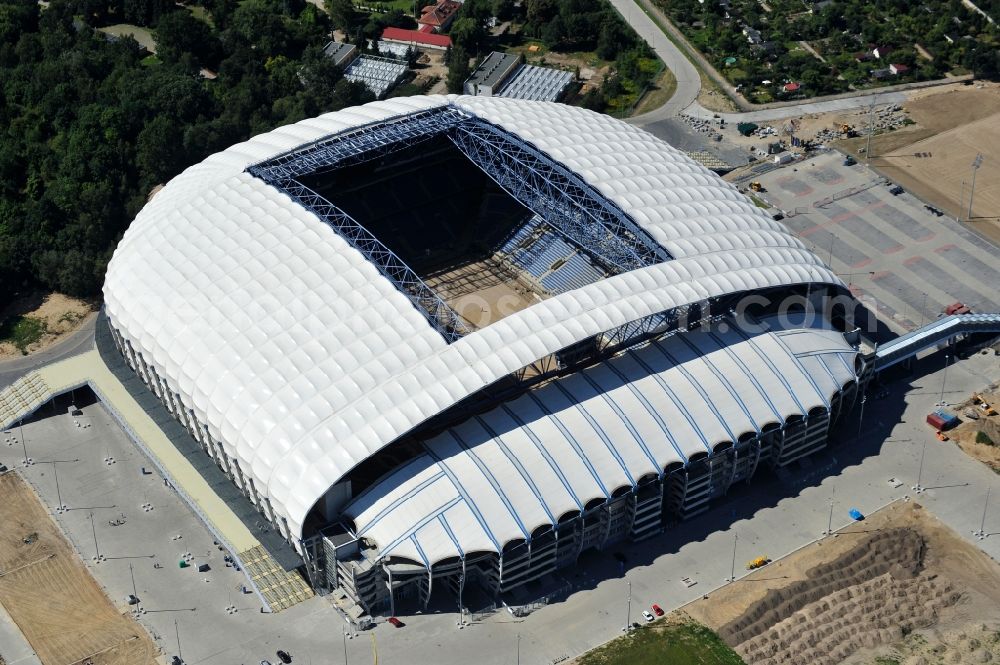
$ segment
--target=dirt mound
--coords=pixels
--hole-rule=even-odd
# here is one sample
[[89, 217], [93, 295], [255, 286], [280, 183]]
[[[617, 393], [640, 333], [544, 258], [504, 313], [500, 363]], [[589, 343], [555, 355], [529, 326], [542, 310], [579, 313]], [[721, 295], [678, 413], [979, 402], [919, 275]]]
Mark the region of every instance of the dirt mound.
[[804, 580], [794, 582], [782, 588], [770, 590], [761, 600], [749, 606], [745, 613], [720, 628], [719, 635], [728, 644], [735, 647], [764, 633], [780, 622], [808, 605], [840, 591], [888, 575], [895, 580], [912, 580], [922, 569], [925, 547], [921, 534], [909, 528], [893, 528], [879, 531], [869, 536], [861, 543], [836, 559], [811, 569]]
[[807, 662], [817, 665], [833, 665], [840, 663], [857, 650], [895, 642], [914, 630], [932, 625], [941, 609], [956, 603], [961, 596], [947, 581], [927, 573], [904, 579], [897, 578], [890, 572], [857, 585], [845, 588], [809, 604], [756, 637], [737, 646], [736, 650], [749, 663], [756, 665], [772, 665]]

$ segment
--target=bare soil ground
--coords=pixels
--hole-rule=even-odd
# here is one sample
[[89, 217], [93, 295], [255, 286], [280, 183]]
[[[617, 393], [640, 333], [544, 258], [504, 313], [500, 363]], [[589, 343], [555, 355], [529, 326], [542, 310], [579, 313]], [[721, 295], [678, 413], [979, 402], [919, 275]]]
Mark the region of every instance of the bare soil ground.
[[[918, 636], [926, 650], [940, 647], [948, 631], [978, 632], [983, 623], [1000, 624], [1000, 566], [914, 503], [900, 502], [784, 559], [771, 564], [685, 608], [686, 614], [713, 629], [750, 664], [871, 662], [874, 651], [900, 648], [907, 642], [915, 644]], [[948, 662], [982, 662], [983, 644]]]
[[537, 288], [513, 271], [505, 268], [500, 261], [493, 257], [485, 260], [474, 262], [456, 269], [435, 275], [425, 280], [429, 287], [438, 292], [446, 303], [475, 328], [482, 328], [507, 316], [530, 306], [541, 300], [541, 296], [536, 294]]
[[15, 473], [0, 474], [0, 542], [0, 602], [20, 629], [44, 665], [75, 665], [81, 663], [96, 665], [153, 665], [156, 654], [155, 646], [143, 628], [116, 608], [102, 591], [50, 517], [30, 486]]
[[[1000, 392], [993, 391], [982, 394], [984, 398], [999, 413], [990, 417], [973, 405], [971, 399], [957, 406], [954, 411], [963, 420], [960, 425], [946, 434], [968, 455], [988, 466], [996, 472], [1000, 474]], [[993, 444], [977, 443], [976, 438], [979, 432], [984, 432]], [[974, 412], [979, 416], [973, 420], [964, 413], [970, 410]]]
[[[44, 331], [38, 341], [28, 346], [26, 350], [29, 354], [48, 347], [62, 336], [76, 329], [95, 308], [92, 303], [57, 293], [44, 294], [32, 293], [13, 302], [0, 312], [0, 321], [13, 317], [22, 316], [40, 320], [44, 325]], [[0, 341], [0, 358], [21, 356], [22, 352], [11, 341]]]
[[[916, 125], [876, 137], [872, 141], [874, 158], [871, 164], [889, 178], [952, 217], [967, 207], [972, 172], [971, 165], [977, 154], [982, 152], [984, 160], [977, 176], [972, 222], [976, 230], [996, 243], [1000, 243], [1000, 162], [995, 157], [1000, 151], [1000, 84], [978, 83], [973, 86], [948, 86], [939, 91], [923, 91], [903, 105]], [[865, 143], [863, 137], [843, 142], [841, 146], [854, 151]]]

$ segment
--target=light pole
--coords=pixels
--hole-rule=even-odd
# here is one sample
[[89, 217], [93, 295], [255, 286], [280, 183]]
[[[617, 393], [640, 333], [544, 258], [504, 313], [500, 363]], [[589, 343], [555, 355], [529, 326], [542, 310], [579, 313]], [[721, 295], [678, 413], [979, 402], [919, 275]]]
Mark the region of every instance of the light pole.
[[923, 326], [926, 320], [926, 313], [925, 315], [926, 309], [927, 293], [923, 293], [923, 296], [921, 310], [921, 322], [920, 327], [924, 327]]
[[57, 466], [57, 462], [53, 460], [52, 465], [53, 471], [57, 492], [57, 505], [56, 510], [58, 513], [62, 513], [67, 509], [63, 502], [61, 498], [61, 492], [59, 483], [58, 478]]
[[961, 191], [959, 202], [958, 211], [956, 215], [956, 222], [962, 222], [962, 214], [965, 202], [964, 193], [966, 182], [963, 178], [962, 182]]
[[867, 141], [866, 146], [866, 164], [870, 164], [871, 156], [871, 142], [874, 129], [874, 110], [876, 97], [873, 97], [869, 107], [869, 124]]
[[96, 527], [94, 521], [94, 516], [92, 510], [90, 513], [90, 519], [92, 526], [92, 531], [94, 540], [95, 548], [95, 555], [93, 559], [95, 563], [100, 562], [103, 558], [100, 552], [96, 532]]
[[832, 521], [834, 509], [835, 497], [835, 485], [830, 489], [832, 489], [830, 503], [830, 508], [828, 520], [828, 527], [824, 535], [832, 535]]
[[926, 448], [926, 439], [924, 439], [920, 460], [918, 470], [918, 475], [917, 482], [912, 488], [915, 493], [920, 494], [925, 490], [921, 484], [922, 476], [922, 471], [924, 463], [924, 459]]
[[175, 623], [175, 634], [177, 646], [178, 655], [178, 659], [183, 663], [183, 658], [181, 648], [181, 644], [179, 636], [179, 631], [178, 622], [175, 618], [174, 625]]
[[978, 153], [971, 166], [972, 168], [972, 179], [971, 183], [969, 204], [968, 209], [967, 220], [971, 221], [972, 217], [974, 194], [977, 170], [981, 167], [983, 159], [981, 153]]
[[129, 565], [130, 571], [130, 575], [133, 588], [133, 596], [138, 602], [139, 597], [138, 597], [136, 585], [134, 575], [133, 565], [131, 562]]
[[348, 661], [347, 640], [346, 625], [343, 628], [343, 640], [344, 660], [344, 664], [347, 665]]
[[627, 582], [627, 609], [626, 622], [623, 630], [627, 633], [629, 631], [631, 623], [630, 618], [631, 596], [631, 582]]
[[727, 581], [731, 583], [731, 582], [735, 581], [735, 569], [736, 557], [738, 538], [738, 533], [734, 532], [734, 543], [732, 560], [731, 571], [731, 575]]
[[520, 636], [521, 635], [517, 634], [516, 649], [516, 665], [520, 665]]
[[25, 467], [32, 465], [32, 461], [29, 457], [26, 448], [26, 442], [25, 437], [23, 431], [23, 417], [19, 422], [20, 440], [21, 438], [22, 448], [24, 453], [24, 457], [22, 462]]
[[985, 531], [985, 523], [989, 501], [991, 488], [988, 486], [981, 520], [980, 530], [972, 532], [974, 536], [981, 540], [985, 539], [987, 535]]
[[942, 379], [942, 384], [941, 389], [940, 398], [936, 406], [945, 406], [946, 404], [944, 398], [946, 380], [948, 365], [949, 357], [946, 353], [945, 357], [945, 361]]

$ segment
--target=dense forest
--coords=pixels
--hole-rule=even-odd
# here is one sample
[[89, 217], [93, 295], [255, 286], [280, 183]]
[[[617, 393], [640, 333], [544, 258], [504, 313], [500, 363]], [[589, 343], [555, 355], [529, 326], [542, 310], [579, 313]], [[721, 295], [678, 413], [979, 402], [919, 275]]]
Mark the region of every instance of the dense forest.
[[[53, 0], [43, 8], [34, 0], [0, 0], [0, 233], [0, 304], [9, 302], [14, 293], [37, 286], [81, 297], [99, 294], [106, 263], [120, 237], [153, 188], [204, 157], [252, 135], [286, 123], [370, 100], [372, 96], [363, 86], [346, 81], [320, 52], [330, 28], [326, 13], [300, 0], [209, 0], [195, 13], [165, 0]], [[151, 27], [157, 41], [157, 56], [150, 56], [132, 38], [111, 38], [94, 28], [123, 21]]]

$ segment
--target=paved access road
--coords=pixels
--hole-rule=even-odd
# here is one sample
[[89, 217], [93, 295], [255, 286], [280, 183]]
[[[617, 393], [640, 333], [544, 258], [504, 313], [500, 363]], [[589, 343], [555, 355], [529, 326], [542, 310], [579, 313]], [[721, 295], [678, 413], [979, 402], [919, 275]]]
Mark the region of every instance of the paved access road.
[[673, 73], [677, 81], [677, 87], [672, 97], [661, 107], [648, 113], [631, 118], [629, 122], [641, 126], [677, 115], [696, 102], [701, 85], [700, 75], [697, 70], [684, 54], [665, 34], [647, 12], [646, 7], [635, 0], [610, 0], [612, 4], [637, 33], [647, 42], [657, 55]]
[[[867, 92], [849, 97], [819, 101], [806, 101], [800, 104], [747, 112], [729, 113], [718, 113], [705, 109], [696, 101], [701, 87], [701, 78], [698, 71], [685, 54], [659, 26], [657, 21], [679, 35], [664, 13], [647, 0], [610, 0], [612, 4], [630, 25], [648, 44], [674, 74], [677, 80], [677, 88], [673, 96], [660, 108], [628, 120], [632, 124], [645, 128], [683, 113], [697, 117], [710, 118], [717, 114], [730, 122], [764, 122], [811, 114], [854, 109], [868, 106], [874, 100], [877, 104], [903, 103], [908, 97], [907, 92]], [[656, 16], [656, 21], [650, 16]]]
[[66, 335], [51, 346], [43, 350], [26, 356], [0, 360], [0, 389], [8, 386], [25, 374], [43, 365], [90, 350], [94, 347], [94, 332], [97, 312], [88, 315], [78, 329]]

